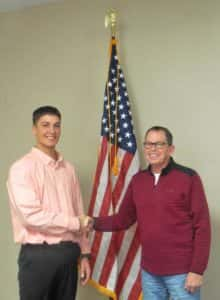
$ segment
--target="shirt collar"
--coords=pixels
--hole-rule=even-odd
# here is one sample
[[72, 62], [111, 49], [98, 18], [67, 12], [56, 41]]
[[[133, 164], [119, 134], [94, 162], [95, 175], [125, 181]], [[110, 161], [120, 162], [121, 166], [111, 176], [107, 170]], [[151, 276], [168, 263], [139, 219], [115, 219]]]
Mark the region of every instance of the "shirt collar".
[[[166, 175], [174, 168], [175, 162], [174, 160], [171, 156], [170, 159], [166, 167], [162, 169], [161, 175], [164, 176], [162, 175]], [[147, 169], [153, 176], [153, 174], [151, 170], [151, 165], [149, 165]]]
[[31, 152], [36, 156], [41, 159], [42, 162], [47, 165], [55, 166], [59, 166], [61, 163], [62, 165], [63, 159], [62, 155], [58, 152], [57, 151], [58, 158], [59, 159], [55, 160], [51, 157], [36, 147], [32, 147], [32, 151]]

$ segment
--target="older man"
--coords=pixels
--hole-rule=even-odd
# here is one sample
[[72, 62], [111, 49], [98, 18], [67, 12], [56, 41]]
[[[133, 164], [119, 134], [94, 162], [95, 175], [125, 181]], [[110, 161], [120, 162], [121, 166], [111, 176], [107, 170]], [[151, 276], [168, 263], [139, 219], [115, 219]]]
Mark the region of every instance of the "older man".
[[116, 231], [126, 229], [134, 223], [138, 222], [142, 252], [141, 265], [143, 294], [145, 300], [166, 300], [170, 298], [174, 300], [199, 300], [203, 276], [208, 261], [210, 245], [210, 226], [208, 206], [201, 180], [197, 172], [187, 167], [177, 164], [172, 157], [174, 149], [172, 134], [166, 127], [155, 126], [147, 130], [143, 146], [146, 160], [149, 164], [147, 169], [139, 172], [133, 177], [117, 214], [110, 216], [87, 219], [91, 227], [99, 231]]

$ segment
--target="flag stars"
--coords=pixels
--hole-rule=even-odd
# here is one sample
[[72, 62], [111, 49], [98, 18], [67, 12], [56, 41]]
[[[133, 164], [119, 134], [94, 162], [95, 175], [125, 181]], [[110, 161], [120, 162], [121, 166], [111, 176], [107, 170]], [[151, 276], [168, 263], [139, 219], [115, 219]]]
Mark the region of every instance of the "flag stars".
[[126, 83], [124, 81], [122, 84], [122, 87], [126, 87]]
[[121, 114], [121, 119], [125, 119], [126, 118], [126, 114], [124, 113]]
[[105, 87], [104, 102], [104, 113], [101, 120], [102, 124], [102, 135], [106, 136], [110, 143], [114, 144], [118, 143], [119, 147], [125, 151], [132, 153], [136, 150], [136, 145], [133, 127], [132, 116], [130, 110], [129, 95], [128, 97], [127, 85], [125, 81], [124, 74], [120, 65], [118, 56], [114, 49], [112, 54], [108, 76], [107, 82]]
[[126, 132], [125, 135], [126, 138], [130, 138], [131, 134], [130, 132]]
[[112, 111], [113, 115], [116, 115], [116, 110], [114, 110]]

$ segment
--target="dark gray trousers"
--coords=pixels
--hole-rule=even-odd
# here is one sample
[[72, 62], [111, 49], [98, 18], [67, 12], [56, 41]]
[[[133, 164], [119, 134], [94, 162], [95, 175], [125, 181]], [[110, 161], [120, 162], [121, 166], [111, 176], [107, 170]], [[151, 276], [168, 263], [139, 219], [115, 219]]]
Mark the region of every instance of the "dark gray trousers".
[[22, 245], [20, 251], [18, 259], [18, 265], [19, 269], [18, 274], [19, 288], [20, 300], [74, 300], [76, 295], [77, 288], [78, 268], [78, 259], [80, 255], [80, 248], [77, 244], [70, 242], [60, 242], [62, 243], [50, 245], [45, 243], [43, 244], [28, 244]]

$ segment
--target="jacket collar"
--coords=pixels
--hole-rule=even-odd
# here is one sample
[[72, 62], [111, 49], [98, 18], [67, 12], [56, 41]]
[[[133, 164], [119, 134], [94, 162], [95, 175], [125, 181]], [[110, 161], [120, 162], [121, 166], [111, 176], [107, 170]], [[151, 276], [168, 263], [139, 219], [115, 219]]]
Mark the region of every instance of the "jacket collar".
[[[171, 156], [170, 159], [166, 167], [162, 169], [161, 175], [163, 176], [168, 174], [174, 167], [175, 166], [175, 162], [173, 158]], [[152, 171], [151, 170], [151, 165], [149, 165], [147, 169], [148, 172], [153, 175]]]

